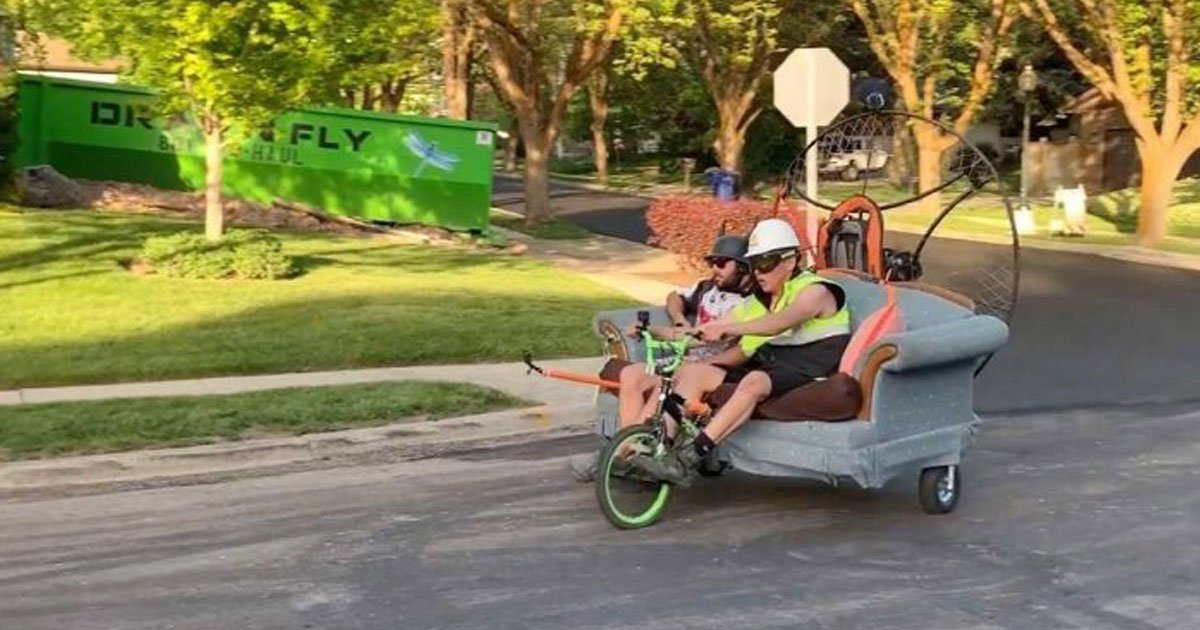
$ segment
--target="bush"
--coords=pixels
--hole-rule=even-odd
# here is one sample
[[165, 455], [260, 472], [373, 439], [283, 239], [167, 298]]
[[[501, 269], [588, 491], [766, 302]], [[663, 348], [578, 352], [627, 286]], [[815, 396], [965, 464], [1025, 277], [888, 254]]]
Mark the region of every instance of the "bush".
[[741, 200], [722, 202], [707, 196], [670, 196], [654, 199], [646, 215], [651, 232], [652, 243], [663, 247], [679, 257], [684, 264], [699, 268], [704, 267], [703, 259], [724, 227], [724, 233], [748, 235], [759, 220], [776, 217], [786, 219], [803, 238], [804, 212], [790, 203], [781, 203], [777, 215], [770, 201]]
[[209, 242], [203, 234], [190, 231], [148, 238], [139, 253], [138, 260], [151, 266], [156, 273], [171, 277], [201, 279], [239, 278], [244, 279], [277, 279], [292, 276], [295, 272], [291, 258], [283, 254], [281, 242], [263, 230], [231, 230], [218, 243]]

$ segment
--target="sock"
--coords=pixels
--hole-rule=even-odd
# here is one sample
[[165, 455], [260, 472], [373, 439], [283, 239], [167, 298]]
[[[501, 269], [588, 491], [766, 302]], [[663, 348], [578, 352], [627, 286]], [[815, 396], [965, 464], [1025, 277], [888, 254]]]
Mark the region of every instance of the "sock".
[[705, 458], [716, 446], [714, 442], [706, 433], [702, 432], [694, 439], [693, 446], [697, 454]]

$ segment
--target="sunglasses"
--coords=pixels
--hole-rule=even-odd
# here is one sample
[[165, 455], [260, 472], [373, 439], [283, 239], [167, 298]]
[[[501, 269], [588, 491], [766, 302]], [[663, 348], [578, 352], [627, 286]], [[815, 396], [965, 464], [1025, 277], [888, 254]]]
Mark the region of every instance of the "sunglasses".
[[795, 256], [795, 252], [784, 252], [780, 253], [772, 253], [754, 257], [750, 261], [751, 266], [754, 271], [760, 273], [769, 273], [778, 267], [782, 262]]
[[723, 268], [727, 264], [733, 260], [732, 258], [722, 257], [710, 257], [705, 260], [710, 266], [718, 268]]

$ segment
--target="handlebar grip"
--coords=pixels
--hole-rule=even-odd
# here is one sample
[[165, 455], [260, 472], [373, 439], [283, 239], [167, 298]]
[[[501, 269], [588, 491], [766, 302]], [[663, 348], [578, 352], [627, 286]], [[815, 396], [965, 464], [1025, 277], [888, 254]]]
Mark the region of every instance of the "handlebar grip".
[[650, 315], [649, 311], [638, 311], [637, 316], [638, 324], [641, 329], [645, 329], [649, 328], [650, 322]]

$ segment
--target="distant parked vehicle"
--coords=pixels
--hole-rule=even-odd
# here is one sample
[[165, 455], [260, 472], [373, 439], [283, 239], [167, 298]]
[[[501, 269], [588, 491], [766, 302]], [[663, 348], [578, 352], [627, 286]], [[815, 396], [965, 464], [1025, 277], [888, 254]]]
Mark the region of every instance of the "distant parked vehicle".
[[886, 167], [890, 158], [889, 147], [886, 142], [887, 138], [859, 137], [845, 137], [837, 139], [836, 145], [823, 148], [820, 152], [819, 172], [826, 176], [835, 175], [846, 181], [853, 181], [858, 179], [865, 173], [877, 171]]

